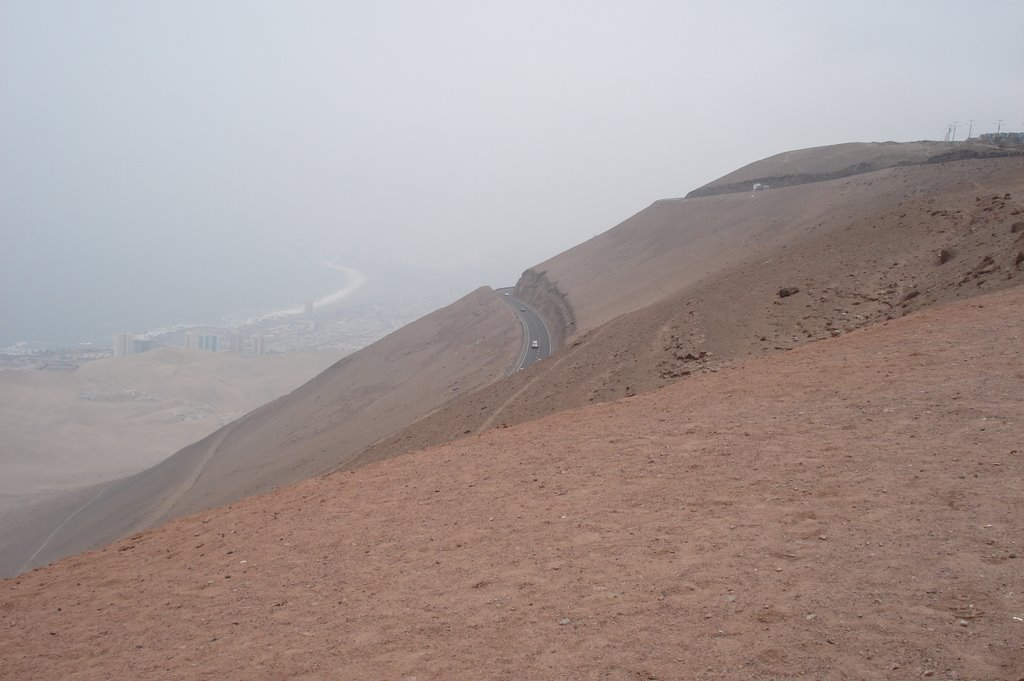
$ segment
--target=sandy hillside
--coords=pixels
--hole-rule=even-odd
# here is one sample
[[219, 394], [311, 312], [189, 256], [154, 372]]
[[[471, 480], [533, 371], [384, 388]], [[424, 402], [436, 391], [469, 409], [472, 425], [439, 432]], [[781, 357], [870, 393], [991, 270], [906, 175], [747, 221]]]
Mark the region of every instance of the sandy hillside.
[[[520, 293], [542, 308], [545, 300], [558, 300], [572, 308], [575, 320], [563, 352], [492, 387], [454, 400], [450, 405], [362, 453], [357, 464], [445, 442], [501, 424], [520, 423], [565, 409], [643, 392], [761, 355], [776, 353], [933, 305], [1024, 283], [1024, 157], [895, 168], [844, 179], [764, 192], [658, 202], [613, 229], [538, 266], [524, 276]], [[780, 298], [782, 288], [798, 290]], [[548, 314], [558, 319], [557, 305]]]
[[573, 411], [315, 480], [185, 519], [0, 584], [0, 669], [5, 679], [271, 679], [275, 678], [740, 679], [779, 678], [1018, 679], [1024, 676], [1024, 456], [1024, 352], [1024, 288], [946, 305], [671, 385], [643, 395]]
[[521, 334], [513, 316], [489, 289], [483, 289], [353, 356], [292, 395], [187, 448], [164, 465], [111, 487], [90, 489], [33, 513], [34, 525], [13, 530], [20, 543], [10, 551], [40, 563], [90, 547], [175, 516], [226, 503], [338, 467], [350, 467], [576, 407], [648, 391], [757, 356], [779, 352], [936, 304], [1019, 284], [1024, 253], [1024, 157], [894, 167], [841, 179], [759, 192], [660, 201], [615, 228], [525, 272], [516, 291], [545, 314], [560, 353], [526, 371], [499, 381], [514, 357]]
[[[937, 258], [939, 248], [955, 246], [998, 220], [1007, 234], [1000, 234], [1007, 246], [1013, 243], [1009, 230], [1012, 223], [1023, 219], [1024, 193], [1024, 157], [893, 168], [843, 179], [766, 191], [657, 202], [613, 229], [531, 268], [567, 295], [576, 321], [570, 337], [594, 329], [614, 318], [672, 296], [684, 288], [734, 269], [744, 270], [787, 255], [780, 252], [810, 239], [829, 237], [828, 248], [813, 253], [814, 260], [789, 262], [789, 277], [799, 279], [804, 271], [844, 266], [846, 258], [863, 257], [847, 283], [857, 286], [859, 275], [873, 275], [871, 268], [886, 270], [914, 265], [904, 278], [924, 272], [924, 263], [900, 263], [897, 252], [889, 263], [882, 262], [889, 249], [925, 249]], [[779, 286], [800, 285], [781, 278]], [[961, 270], [965, 263], [956, 263], [950, 269]]]
[[4, 560], [0, 564], [10, 574], [28, 561], [37, 565], [107, 542], [163, 520], [234, 501], [242, 497], [327, 472], [377, 440], [426, 415], [462, 391], [472, 391], [505, 375], [518, 355], [523, 335], [516, 317], [491, 289], [482, 288], [445, 308], [412, 323], [368, 347], [353, 353], [293, 392], [251, 412], [144, 472], [35, 506], [26, 522], [9, 526]]

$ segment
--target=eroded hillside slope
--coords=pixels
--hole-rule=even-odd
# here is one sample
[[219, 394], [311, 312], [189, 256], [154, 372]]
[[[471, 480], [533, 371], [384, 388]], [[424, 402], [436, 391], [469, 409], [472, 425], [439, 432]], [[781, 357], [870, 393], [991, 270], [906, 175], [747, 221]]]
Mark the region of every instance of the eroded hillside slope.
[[647, 394], [565, 413], [319, 479], [167, 525], [0, 584], [0, 666], [17, 679], [396, 678], [668, 679], [673, 678], [956, 678], [1015, 679], [1024, 675], [1024, 569], [1024, 460], [1022, 456], [1024, 288], [942, 306], [675, 384]]
[[573, 308], [576, 327], [567, 333], [569, 346], [551, 358], [484, 391], [462, 396], [440, 411], [365, 451], [355, 464], [433, 445], [498, 425], [519, 423], [564, 409], [643, 392], [754, 356], [779, 352], [940, 303], [1024, 283], [1024, 157], [894, 168], [834, 181], [763, 192], [658, 202], [615, 228], [534, 268], [522, 281], [541, 297], [555, 292]]
[[[804, 270], [844, 267], [853, 287], [859, 285], [859, 275], [873, 276], [876, 269], [889, 269], [899, 258], [884, 262], [890, 248], [938, 250], [968, 239], [981, 228], [1022, 219], [1013, 215], [1024, 207], [1024, 157], [893, 168], [845, 179], [768, 191], [659, 202], [614, 228], [533, 268], [566, 295], [575, 313], [575, 336], [594, 329], [614, 318], [676, 295], [681, 289], [720, 274], [786, 256], [780, 252], [806, 240], [832, 234], [826, 251], [807, 250], [808, 259], [788, 262], [790, 277], [799, 277]], [[925, 275], [916, 263], [907, 263], [906, 277]], [[1007, 232], [1004, 243], [990, 243], [992, 250], [1014, 243]], [[982, 203], [995, 196], [1004, 206]], [[845, 262], [862, 256], [861, 263]], [[791, 285], [784, 277], [778, 286]]]

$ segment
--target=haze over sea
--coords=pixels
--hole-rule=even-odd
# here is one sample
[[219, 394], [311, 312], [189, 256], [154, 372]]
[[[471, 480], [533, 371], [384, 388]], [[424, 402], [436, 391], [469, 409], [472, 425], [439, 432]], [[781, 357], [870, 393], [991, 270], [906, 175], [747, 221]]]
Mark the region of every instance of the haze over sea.
[[[438, 272], [421, 271], [417, 280], [430, 286], [422, 287], [397, 285], [396, 274], [384, 266], [370, 264], [365, 270], [337, 261], [325, 258], [264, 263], [241, 272], [236, 265], [230, 272], [212, 267], [210, 271], [166, 273], [155, 262], [147, 273], [124, 267], [124, 277], [90, 282], [90, 291], [101, 291], [102, 300], [84, 299], [79, 290], [45, 291], [42, 297], [34, 287], [5, 293], [8, 310], [0, 327], [0, 349], [26, 342], [38, 342], [58, 346], [72, 346], [82, 343], [109, 345], [113, 334], [120, 332], [138, 333], [181, 325], [233, 326], [256, 318], [300, 313], [306, 300], [318, 306], [351, 304], [406, 305], [423, 314], [450, 301], [479, 284], [471, 272], [452, 276], [450, 283]], [[400, 278], [407, 282], [410, 273], [404, 269]], [[176, 285], [169, 287], [160, 282], [171, 280]]]
[[1010, 86], [1021, 71], [1020, 28], [1024, 3], [985, 2], [982, 30], [964, 31], [949, 18], [971, 12], [954, 2], [836, 3], [460, 3], [57, 2], [14, 0], [0, 6], [0, 348], [21, 340], [111, 343], [111, 334], [185, 323], [217, 323], [224, 315], [263, 314], [331, 294], [346, 284], [320, 263], [329, 260], [360, 270], [368, 279], [345, 303], [375, 299], [425, 313], [483, 284], [510, 285], [525, 270], [612, 227], [655, 199], [677, 197], [749, 162], [783, 151], [849, 141], [921, 140], [1019, 129], [1024, 88]]

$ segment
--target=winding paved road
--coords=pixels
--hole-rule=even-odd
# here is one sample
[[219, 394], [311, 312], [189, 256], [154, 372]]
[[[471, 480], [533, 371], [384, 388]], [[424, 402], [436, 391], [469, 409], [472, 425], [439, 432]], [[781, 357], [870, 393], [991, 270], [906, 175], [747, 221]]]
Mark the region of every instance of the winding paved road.
[[[512, 295], [513, 287], [495, 289], [502, 300], [513, 309], [523, 326], [524, 330], [524, 338], [523, 347], [518, 362], [512, 369], [510, 373], [526, 368], [535, 362], [551, 355], [550, 335], [542, 318], [532, 307]], [[538, 342], [536, 349], [532, 345], [534, 341]]]

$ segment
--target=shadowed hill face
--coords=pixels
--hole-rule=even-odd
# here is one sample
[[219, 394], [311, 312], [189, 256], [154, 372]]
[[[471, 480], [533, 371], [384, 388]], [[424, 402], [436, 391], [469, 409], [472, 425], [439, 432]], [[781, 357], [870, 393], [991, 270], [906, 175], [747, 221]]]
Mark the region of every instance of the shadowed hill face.
[[70, 509], [66, 503], [38, 515], [35, 531], [22, 532], [22, 542], [7, 553], [30, 556], [53, 528], [73, 514], [32, 561], [36, 565], [91, 547], [171, 518], [225, 503], [330, 471], [372, 443], [434, 410], [461, 392], [472, 391], [505, 375], [518, 355], [522, 337], [520, 325], [511, 310], [490, 289], [484, 288], [403, 328], [380, 341], [344, 359], [292, 393], [267, 404], [143, 473], [87, 491]]

